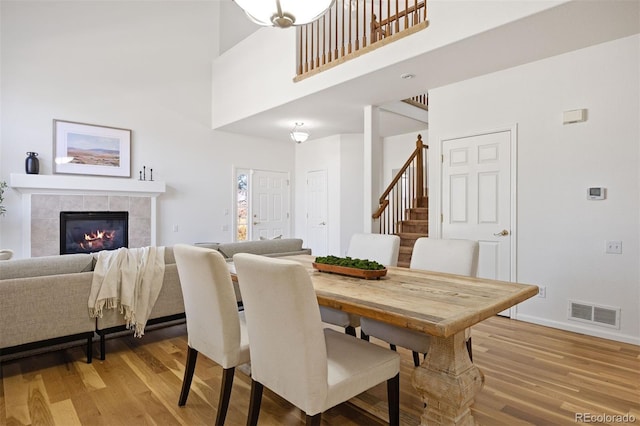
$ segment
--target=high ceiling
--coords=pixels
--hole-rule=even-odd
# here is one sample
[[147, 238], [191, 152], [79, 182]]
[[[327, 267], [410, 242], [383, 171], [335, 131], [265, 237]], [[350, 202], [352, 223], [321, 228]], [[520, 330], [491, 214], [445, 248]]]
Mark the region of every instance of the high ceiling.
[[[640, 2], [635, 0], [595, 1], [576, 0], [566, 3], [543, 12], [430, 52], [357, 78], [224, 126], [220, 130], [276, 140], [289, 141], [282, 123], [292, 123], [292, 117], [307, 116], [313, 138], [349, 133], [362, 133], [364, 129], [363, 109], [367, 105], [383, 105], [399, 99], [393, 97], [401, 93], [409, 96], [426, 92], [430, 89], [542, 59], [640, 32]], [[383, 110], [381, 114], [380, 133], [384, 136], [420, 131], [427, 126], [424, 122]], [[259, 27], [251, 24], [234, 26], [238, 31], [229, 35], [225, 45], [239, 41]], [[239, 8], [229, 0], [223, 0], [223, 12], [230, 15], [229, 20], [247, 19]], [[401, 79], [400, 75], [407, 72], [413, 73], [417, 77], [408, 82]]]
[[[295, 117], [301, 111], [310, 118], [305, 122], [306, 129], [311, 131], [311, 139], [337, 134], [354, 133], [363, 133], [363, 104], [359, 102], [349, 106], [343, 101], [338, 109], [340, 98], [328, 95], [321, 98], [316, 98], [305, 101], [292, 103], [256, 116], [250, 117], [220, 129], [234, 133], [247, 134], [275, 140], [282, 140], [289, 143], [288, 135], [281, 126], [273, 125], [280, 122], [293, 123], [290, 117]], [[221, 14], [223, 18], [220, 27], [220, 53], [224, 52], [257, 30], [261, 27], [249, 20], [241, 9], [231, 0], [221, 0]], [[399, 108], [392, 102], [383, 106], [380, 115], [380, 133], [383, 137], [388, 136], [420, 131], [427, 127], [427, 112], [412, 107], [415, 111], [407, 112], [403, 107]], [[334, 114], [337, 109], [342, 111], [349, 110], [346, 114]], [[415, 95], [425, 93], [420, 89]], [[283, 31], [296, 31], [291, 28]]]

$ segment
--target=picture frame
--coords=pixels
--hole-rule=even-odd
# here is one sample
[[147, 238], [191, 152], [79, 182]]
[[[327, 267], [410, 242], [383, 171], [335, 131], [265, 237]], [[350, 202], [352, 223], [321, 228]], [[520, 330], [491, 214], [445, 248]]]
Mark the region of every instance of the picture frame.
[[53, 172], [57, 174], [72, 174], [123, 177], [131, 177], [131, 130], [127, 129], [61, 120], [53, 119], [54, 156]]

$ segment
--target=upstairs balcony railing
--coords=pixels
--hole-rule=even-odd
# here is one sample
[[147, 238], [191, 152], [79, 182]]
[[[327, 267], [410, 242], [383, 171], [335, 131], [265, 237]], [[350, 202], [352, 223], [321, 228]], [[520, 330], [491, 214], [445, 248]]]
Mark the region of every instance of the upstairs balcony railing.
[[428, 111], [428, 94], [424, 93], [426, 94], [417, 95], [407, 99], [402, 100], [404, 101], [404, 102], [414, 106], [422, 109]]
[[428, 27], [426, 0], [336, 0], [331, 9], [316, 21], [297, 28], [298, 43], [296, 81], [302, 79], [402, 37]]

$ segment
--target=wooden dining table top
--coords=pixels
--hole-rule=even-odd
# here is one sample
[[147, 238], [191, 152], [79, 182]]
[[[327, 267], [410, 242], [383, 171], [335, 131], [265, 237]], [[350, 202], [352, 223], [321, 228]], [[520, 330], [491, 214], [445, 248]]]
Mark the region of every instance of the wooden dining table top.
[[[293, 255], [279, 258], [296, 261], [301, 264], [308, 270], [320, 305], [371, 318], [387, 323], [435, 336], [448, 337], [533, 296], [538, 293], [538, 286], [509, 282], [399, 267], [388, 267], [386, 276], [376, 279], [362, 279], [332, 273], [320, 272], [313, 267], [314, 255]], [[234, 269], [231, 273], [235, 280]]]

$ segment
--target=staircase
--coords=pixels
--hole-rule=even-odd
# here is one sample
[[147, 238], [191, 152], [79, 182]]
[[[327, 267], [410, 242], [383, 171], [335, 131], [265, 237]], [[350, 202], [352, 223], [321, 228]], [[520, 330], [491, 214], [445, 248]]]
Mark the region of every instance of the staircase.
[[415, 241], [419, 238], [428, 236], [428, 197], [424, 197], [417, 202], [417, 207], [408, 208], [406, 214], [408, 219], [399, 222], [397, 235], [400, 237], [400, 251], [398, 261], [398, 266], [403, 267], [409, 267], [411, 259], [413, 248]]
[[381, 234], [388, 234], [397, 235], [401, 238], [398, 266], [409, 267], [414, 244], [418, 238], [428, 236], [428, 205], [426, 171], [426, 152], [428, 147], [422, 143], [421, 135], [417, 135], [416, 148], [379, 199], [380, 208], [372, 215], [373, 219], [378, 220]]

